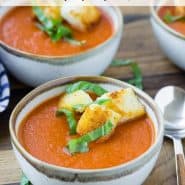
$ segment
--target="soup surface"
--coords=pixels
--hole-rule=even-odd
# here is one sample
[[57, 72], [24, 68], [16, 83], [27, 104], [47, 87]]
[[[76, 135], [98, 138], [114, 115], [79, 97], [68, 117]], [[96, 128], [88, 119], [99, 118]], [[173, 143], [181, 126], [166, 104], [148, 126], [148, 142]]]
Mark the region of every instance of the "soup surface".
[[[175, 30], [176, 31], [183, 34], [184, 36], [185, 34], [185, 21], [176, 21], [172, 23], [167, 24], [169, 25], [168, 26]], [[158, 12], [159, 17], [163, 20], [163, 18], [167, 12], [169, 12], [173, 15], [174, 15], [175, 7], [161, 7]]]
[[57, 97], [46, 101], [40, 105], [31, 112], [24, 120], [20, 126], [18, 134], [19, 139], [21, 143], [28, 152], [37, 158], [46, 162], [60, 166], [67, 167], [82, 169], [94, 169], [110, 167], [124, 163], [133, 159], [137, 157], [143, 153], [151, 146], [155, 139], [155, 132], [154, 127], [152, 122], [148, 116], [143, 117], [136, 121], [134, 121], [118, 126], [115, 131], [111, 138], [104, 142], [100, 143], [95, 142], [91, 144], [89, 152], [76, 154], [71, 156], [65, 152], [64, 148], [71, 137], [69, 134], [69, 130], [65, 116], [60, 117], [56, 117], [55, 114], [58, 105], [59, 97]]
[[20, 50], [31, 53], [35, 54], [51, 56], [61, 56], [74, 54], [79, 53], [94, 47], [108, 39], [112, 35], [113, 31], [113, 27], [111, 22], [107, 16], [102, 11], [102, 16], [100, 21], [86, 32], [81, 32], [74, 30], [73, 31], [74, 38], [77, 40], [84, 40], [87, 42], [82, 46], [75, 46], [68, 43], [62, 40], [55, 43], [51, 41], [51, 39], [43, 32], [36, 27], [35, 23], [35, 19], [31, 7], [17, 7], [12, 10], [1, 20], [0, 25], [0, 40], [13, 47]]

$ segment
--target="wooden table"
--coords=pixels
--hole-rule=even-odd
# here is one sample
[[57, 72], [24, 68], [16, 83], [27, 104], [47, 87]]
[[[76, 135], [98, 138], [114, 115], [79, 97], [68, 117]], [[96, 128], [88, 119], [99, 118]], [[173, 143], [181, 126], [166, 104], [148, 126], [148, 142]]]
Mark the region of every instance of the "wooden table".
[[[144, 78], [144, 87], [146, 92], [153, 96], [154, 96], [157, 90], [164, 86], [169, 85], [176, 85], [185, 88], [185, 73], [173, 65], [169, 61], [160, 50], [152, 32], [151, 27], [149, 20], [149, 13], [148, 8], [139, 8], [123, 7], [122, 9], [125, 15], [125, 26], [123, 38], [121, 43], [120, 48], [117, 54], [117, 58], [127, 58], [137, 60], [142, 70]], [[26, 86], [20, 83], [10, 76], [11, 88], [11, 98], [10, 105], [7, 111], [0, 115], [0, 184], [11, 184], [15, 185], [19, 183], [21, 171], [17, 163], [11, 148], [8, 127], [8, 122], [11, 111], [20, 99], [29, 92], [32, 88]], [[165, 139], [161, 153], [156, 165], [153, 171], [149, 177], [143, 185], [176, 185], [176, 179], [173, 146], [171, 140]], [[110, 67], [105, 71], [104, 75], [111, 77], [117, 78], [121, 80], [125, 80], [129, 79], [132, 75], [131, 71], [127, 68], [123, 67], [118, 68], [114, 67]]]

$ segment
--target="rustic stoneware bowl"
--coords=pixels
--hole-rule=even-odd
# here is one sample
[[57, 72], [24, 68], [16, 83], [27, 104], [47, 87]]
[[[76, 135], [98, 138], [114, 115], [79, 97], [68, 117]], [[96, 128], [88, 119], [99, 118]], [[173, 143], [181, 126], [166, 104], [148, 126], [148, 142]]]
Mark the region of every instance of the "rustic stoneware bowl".
[[[185, 70], [185, 54], [184, 50], [185, 46], [185, 35], [183, 35], [174, 30], [164, 23], [160, 18], [157, 13], [159, 6], [152, 6], [151, 9], [151, 22], [154, 34], [158, 42], [161, 49], [170, 60], [179, 67]], [[161, 1], [156, 1], [156, 5], [160, 3], [160, 5], [163, 5]]]
[[[161, 148], [163, 137], [163, 121], [162, 116], [157, 106], [153, 100], [147, 94], [140, 90], [126, 83], [114, 79], [103, 77], [94, 76], [84, 77], [71, 77], [54, 80], [43, 85], [37, 88], [31, 92], [25, 97], [20, 101], [11, 114], [9, 126], [11, 138], [12, 145], [17, 159], [20, 165], [22, 170], [34, 185], [80, 185], [84, 184], [93, 185], [138, 185], [142, 184], [149, 174], [153, 168], [155, 164], [159, 154]], [[65, 91], [65, 86], [70, 83], [76, 82], [82, 80], [98, 83], [103, 87], [110, 91], [116, 90], [121, 88], [132, 87], [135, 91], [139, 98], [145, 106], [146, 110], [153, 121], [156, 133], [156, 137], [155, 141], [149, 149], [144, 153], [140, 156], [129, 162], [116, 166], [108, 168], [92, 170], [88, 169], [86, 170], [76, 169], [61, 167], [44, 162], [34, 157], [26, 151], [20, 143], [17, 138], [17, 132], [20, 124], [26, 115], [38, 105], [44, 101], [50, 98], [60, 94]]]
[[[111, 62], [118, 48], [121, 39], [123, 28], [123, 17], [119, 9], [115, 7], [105, 7], [100, 7], [107, 15], [110, 19], [112, 23], [114, 30], [112, 36], [102, 43], [93, 48], [78, 54], [66, 56], [59, 56], [55, 57], [47, 56], [42, 56], [24, 52], [9, 46], [5, 42], [0, 41], [0, 55], [3, 62], [11, 73], [18, 79], [23, 82], [31, 86], [36, 86], [53, 79], [75, 75], [98, 75], [102, 73], [108, 66]], [[0, 18], [2, 18], [11, 8], [4, 7], [0, 9]]]

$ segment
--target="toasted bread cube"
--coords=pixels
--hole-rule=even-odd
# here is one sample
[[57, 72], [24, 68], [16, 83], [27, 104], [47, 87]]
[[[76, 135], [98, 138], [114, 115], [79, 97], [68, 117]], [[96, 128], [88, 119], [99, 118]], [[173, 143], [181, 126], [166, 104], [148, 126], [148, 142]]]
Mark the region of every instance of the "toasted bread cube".
[[47, 16], [49, 18], [51, 18], [55, 20], [61, 20], [62, 18], [61, 14], [60, 13], [60, 7], [58, 6], [43, 6], [41, 7], [46, 17]]
[[100, 97], [101, 98], [105, 98], [110, 99], [104, 106], [120, 114], [121, 114], [122, 118], [120, 122], [121, 123], [127, 122], [138, 118], [139, 117], [143, 116], [145, 113], [145, 109], [144, 107], [137, 97], [133, 89], [131, 88], [126, 88], [128, 89], [123, 89], [109, 93], [107, 93]]
[[[109, 134], [110, 136], [113, 132], [118, 123], [121, 118], [121, 115], [103, 106], [96, 104], [91, 104], [85, 111], [81, 117], [78, 123], [77, 128], [77, 133], [81, 135], [83, 135], [98, 128], [104, 124], [108, 121], [112, 121], [111, 122], [113, 125], [113, 129], [111, 133]], [[108, 138], [108, 136], [104, 136], [104, 138]]]
[[175, 15], [178, 16], [185, 16], [185, 6], [176, 6], [175, 9]]
[[99, 10], [94, 6], [71, 6], [65, 5], [61, 7], [61, 14], [64, 19], [74, 28], [80, 31], [87, 31], [88, 28], [92, 25], [98, 22], [100, 18], [101, 15]]
[[82, 112], [84, 111], [86, 107], [87, 106], [93, 102], [90, 96], [89, 95], [89, 94], [82, 90], [77, 90], [79, 91], [72, 92], [74, 93], [66, 94], [63, 96], [61, 98], [58, 105], [58, 108], [65, 108], [71, 110], [73, 110], [74, 106], [77, 105], [86, 105], [84, 106], [83, 106], [77, 111]]

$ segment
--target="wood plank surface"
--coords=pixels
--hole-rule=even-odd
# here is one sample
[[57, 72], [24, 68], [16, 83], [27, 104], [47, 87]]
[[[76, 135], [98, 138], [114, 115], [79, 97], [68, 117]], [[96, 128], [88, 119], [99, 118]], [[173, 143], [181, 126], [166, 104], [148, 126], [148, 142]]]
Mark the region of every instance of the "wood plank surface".
[[[146, 92], [153, 96], [154, 96], [157, 90], [166, 85], [176, 85], [185, 89], [185, 73], [173, 65], [164, 55], [161, 51], [154, 37], [149, 20], [149, 9], [145, 7], [123, 7], [121, 8], [125, 15], [125, 26], [122, 41], [116, 57], [119, 58], [130, 58], [139, 62], [144, 78], [144, 87]], [[15, 159], [10, 143], [8, 128], [8, 121], [11, 111], [20, 99], [29, 92], [32, 88], [25, 86], [19, 82], [10, 75], [11, 89], [11, 101], [8, 110], [0, 115], [0, 184], [10, 184], [14, 185], [19, 184], [21, 171]], [[154, 169], [144, 184], [145, 185], [176, 185], [176, 178], [174, 156], [172, 141], [165, 139], [160, 156]], [[118, 68], [116, 67], [110, 67], [105, 71], [104, 75], [122, 80], [128, 80], [132, 75], [131, 71], [127, 68], [123, 67]]]

